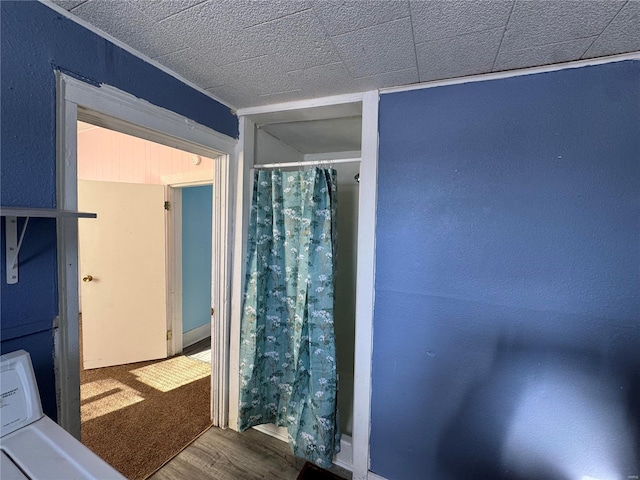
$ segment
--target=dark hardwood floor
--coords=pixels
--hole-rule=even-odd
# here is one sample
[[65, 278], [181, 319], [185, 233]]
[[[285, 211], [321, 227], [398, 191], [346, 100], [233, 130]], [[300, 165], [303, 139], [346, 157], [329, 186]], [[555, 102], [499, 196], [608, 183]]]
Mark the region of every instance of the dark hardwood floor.
[[211, 351], [211, 337], [208, 337], [184, 348], [182, 354], [186, 356], [195, 355], [207, 351]]
[[[227, 429], [223, 430], [215, 427], [211, 427], [180, 453], [149, 478], [151, 480], [295, 480], [306, 461], [293, 456], [287, 443], [253, 429], [240, 433]], [[208, 338], [183, 349], [183, 355], [203, 359], [202, 355], [209, 351], [212, 339]], [[335, 466], [330, 471], [347, 479], [351, 479], [351, 472]]]
[[[277, 439], [252, 429], [239, 433], [229, 429], [223, 430], [212, 427], [152, 476], [151, 480], [295, 480], [305, 462], [293, 456], [287, 444]], [[335, 465], [330, 471], [347, 479], [351, 479], [351, 473]]]

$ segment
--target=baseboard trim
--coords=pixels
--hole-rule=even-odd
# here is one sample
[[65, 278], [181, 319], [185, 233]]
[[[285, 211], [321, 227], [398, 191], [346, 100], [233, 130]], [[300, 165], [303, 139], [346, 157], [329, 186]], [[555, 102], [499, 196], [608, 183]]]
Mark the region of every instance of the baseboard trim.
[[198, 342], [207, 338], [211, 336], [211, 323], [205, 324], [183, 333], [183, 349]]
[[345, 435], [343, 434], [341, 438], [340, 445], [341, 449], [339, 453], [335, 455], [333, 463], [349, 471], [353, 472], [353, 449], [352, 440], [351, 436]]
[[[349, 471], [353, 471], [353, 453], [352, 438], [347, 435], [342, 435], [340, 444], [341, 450], [334, 458], [333, 463], [338, 466], [343, 468]], [[288, 437], [285, 428], [277, 426], [273, 424], [265, 424], [252, 427], [261, 432], [276, 438], [284, 442], [288, 442]], [[380, 477], [380, 480], [386, 480]]]

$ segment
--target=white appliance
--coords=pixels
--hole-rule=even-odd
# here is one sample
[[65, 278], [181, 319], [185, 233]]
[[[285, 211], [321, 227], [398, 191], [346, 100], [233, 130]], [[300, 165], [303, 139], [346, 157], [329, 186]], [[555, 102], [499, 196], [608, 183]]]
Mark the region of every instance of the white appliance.
[[125, 478], [76, 439], [49, 418], [43, 414], [38, 390], [30, 357], [26, 351], [20, 350], [0, 356], [0, 419], [1, 427], [0, 450], [0, 479], [5, 480], [62, 480], [91, 479], [120, 480]]

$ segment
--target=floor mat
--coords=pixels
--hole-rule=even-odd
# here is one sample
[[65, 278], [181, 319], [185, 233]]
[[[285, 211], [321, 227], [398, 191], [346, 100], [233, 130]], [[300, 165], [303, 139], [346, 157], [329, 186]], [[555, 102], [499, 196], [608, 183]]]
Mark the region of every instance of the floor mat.
[[339, 476], [312, 463], [306, 462], [298, 475], [297, 480], [344, 480], [344, 478]]

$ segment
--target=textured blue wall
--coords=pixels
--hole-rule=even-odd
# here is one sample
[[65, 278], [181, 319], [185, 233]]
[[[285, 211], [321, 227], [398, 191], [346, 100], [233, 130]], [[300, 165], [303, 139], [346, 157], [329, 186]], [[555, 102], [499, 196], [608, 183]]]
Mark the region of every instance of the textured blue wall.
[[[238, 135], [238, 120], [227, 108], [71, 21], [38, 2], [23, 2], [1, 1], [1, 16], [1, 126], [0, 167], [1, 179], [0, 204], [7, 206], [55, 207], [55, 70], [59, 69], [95, 84], [103, 83], [111, 85], [233, 137]], [[55, 220], [33, 219], [29, 225], [20, 256], [20, 282], [15, 285], [6, 285], [4, 257], [2, 253], [1, 292], [2, 352], [23, 348], [31, 352], [46, 414], [56, 418], [51, 325], [58, 311], [57, 288]]]
[[640, 399], [640, 62], [625, 62], [513, 78], [383, 95], [380, 104], [380, 142], [371, 447], [371, 470], [389, 479], [513, 479], [622, 478], [638, 474]]
[[211, 295], [212, 236], [212, 194], [213, 190], [211, 185], [182, 188], [182, 313], [183, 333], [210, 323]]

